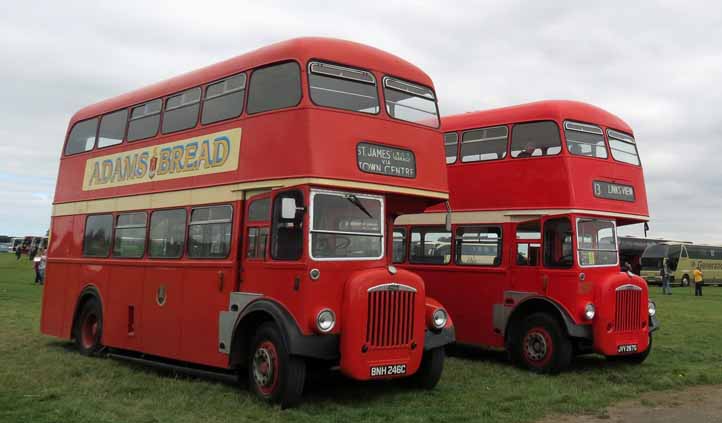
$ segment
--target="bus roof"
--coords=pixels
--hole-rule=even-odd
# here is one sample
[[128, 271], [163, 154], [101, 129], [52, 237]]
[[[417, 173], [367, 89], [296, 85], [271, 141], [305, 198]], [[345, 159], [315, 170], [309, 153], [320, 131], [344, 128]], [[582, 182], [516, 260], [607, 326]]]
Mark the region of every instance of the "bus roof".
[[444, 117], [442, 121], [442, 131], [452, 131], [517, 122], [532, 121], [552, 119], [560, 121], [569, 119], [602, 125], [633, 135], [631, 127], [619, 117], [600, 108], [583, 102], [566, 100], [545, 100], [530, 103], [480, 111], [470, 112]]
[[187, 88], [203, 84], [248, 69], [285, 60], [298, 60], [303, 65], [310, 59], [320, 59], [341, 64], [362, 64], [367, 70], [386, 71], [393, 70], [394, 76], [431, 87], [433, 83], [429, 76], [418, 67], [399, 57], [367, 45], [339, 39], [316, 37], [304, 37], [284, 41], [260, 48], [209, 66], [202, 68], [123, 94], [82, 108], [71, 118], [70, 127], [75, 122], [177, 92]]

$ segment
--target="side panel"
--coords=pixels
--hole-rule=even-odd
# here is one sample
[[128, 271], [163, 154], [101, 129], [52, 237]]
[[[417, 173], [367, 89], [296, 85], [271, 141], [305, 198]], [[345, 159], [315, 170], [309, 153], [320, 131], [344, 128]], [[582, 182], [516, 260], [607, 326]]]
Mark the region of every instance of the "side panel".
[[146, 269], [142, 303], [143, 351], [154, 355], [172, 358], [178, 358], [180, 349], [181, 325], [181, 316], [183, 301], [182, 287], [183, 283], [183, 270], [176, 264], [163, 263], [166, 265], [159, 264]]
[[115, 265], [112, 270], [109, 282], [109, 288], [105, 306], [106, 314], [104, 321], [104, 341], [105, 345], [131, 350], [141, 350], [143, 338], [142, 315], [143, 287], [145, 267], [140, 265]]

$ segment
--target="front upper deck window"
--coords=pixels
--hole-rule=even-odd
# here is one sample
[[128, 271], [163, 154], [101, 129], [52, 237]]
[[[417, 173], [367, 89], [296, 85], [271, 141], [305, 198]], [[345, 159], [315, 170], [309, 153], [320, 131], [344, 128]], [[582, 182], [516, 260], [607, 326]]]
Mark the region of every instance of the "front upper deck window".
[[336, 192], [317, 191], [312, 193], [311, 218], [311, 256], [315, 259], [378, 259], [383, 257], [383, 227], [384, 215], [383, 198], [378, 196]]
[[372, 73], [357, 69], [318, 62], [310, 62], [309, 67], [309, 83], [311, 100], [317, 105], [372, 114], [376, 114], [380, 111], [375, 77]]
[[478, 129], [464, 132], [462, 136], [461, 155], [462, 162], [486, 161], [502, 159], [506, 157], [508, 140], [508, 128], [505, 126], [498, 126], [494, 127]]
[[70, 155], [91, 150], [95, 144], [96, 135], [98, 124], [98, 118], [94, 118], [76, 123], [73, 127], [68, 137], [65, 150], [65, 155]]
[[635, 141], [633, 137], [624, 133], [609, 129], [607, 131], [612, 156], [615, 160], [630, 164], [639, 165], [640, 163]]
[[444, 142], [446, 159], [446, 163], [449, 164], [455, 163], [457, 159], [458, 133], [452, 132], [444, 134]]
[[604, 140], [602, 129], [597, 126], [575, 122], [565, 121], [564, 125], [568, 151], [572, 154], [590, 157], [602, 158], [606, 159], [608, 156]]
[[277, 64], [254, 70], [250, 78], [247, 110], [249, 114], [259, 113], [279, 109], [291, 107], [298, 105], [301, 99], [301, 83], [300, 68], [296, 62], [284, 62], [286, 63]]
[[394, 78], [388, 77], [384, 77], [384, 94], [387, 113], [394, 118], [436, 128], [439, 126], [438, 110], [434, 93], [431, 89]]
[[539, 121], [534, 122], [515, 124], [512, 129], [511, 154], [512, 158], [521, 158], [554, 155], [561, 153], [561, 141], [558, 127], [556, 123], [552, 121]]
[[577, 244], [579, 263], [582, 267], [616, 265], [618, 262], [618, 253], [616, 235], [616, 227], [614, 222], [609, 220], [586, 218], [581, 218], [577, 220]]

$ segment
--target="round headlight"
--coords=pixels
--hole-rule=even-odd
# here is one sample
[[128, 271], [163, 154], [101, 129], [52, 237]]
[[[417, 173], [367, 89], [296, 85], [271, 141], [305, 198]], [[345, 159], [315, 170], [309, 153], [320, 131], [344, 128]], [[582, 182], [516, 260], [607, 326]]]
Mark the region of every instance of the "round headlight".
[[656, 305], [654, 302], [650, 301], [648, 303], [648, 310], [649, 316], [655, 316], [656, 312]]
[[441, 308], [436, 309], [432, 315], [432, 324], [436, 330], [442, 328], [447, 324], [448, 316], [445, 310]]
[[316, 326], [319, 331], [323, 333], [327, 333], [333, 329], [335, 325], [335, 314], [332, 310], [328, 309], [324, 309], [318, 313], [316, 320]]
[[596, 312], [595, 307], [592, 303], [589, 303], [585, 306], [584, 315], [587, 320], [593, 320], [595, 316]]

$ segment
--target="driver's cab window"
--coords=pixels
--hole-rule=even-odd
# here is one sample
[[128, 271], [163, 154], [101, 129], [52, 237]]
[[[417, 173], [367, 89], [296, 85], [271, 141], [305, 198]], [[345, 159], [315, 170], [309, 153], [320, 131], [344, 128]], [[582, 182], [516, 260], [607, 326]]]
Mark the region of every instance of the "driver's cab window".
[[405, 261], [406, 253], [406, 243], [407, 233], [405, 228], [397, 228], [399, 227], [393, 229], [393, 258], [392, 256], [393, 263], [402, 263]]
[[271, 239], [271, 258], [278, 260], [297, 260], [301, 258], [303, 250], [303, 224], [305, 207], [303, 193], [300, 191], [295, 190], [279, 193], [275, 198], [273, 202], [272, 236]]
[[567, 268], [572, 266], [573, 262], [573, 249], [572, 228], [569, 218], [564, 218], [548, 219], [544, 224], [544, 236], [543, 241], [544, 247], [544, 264], [546, 267]]
[[247, 242], [246, 257], [249, 259], [265, 259], [269, 230], [269, 226], [271, 218], [271, 202], [270, 197], [252, 199], [249, 204], [247, 214]]
[[540, 262], [541, 236], [541, 226], [539, 221], [531, 221], [527, 222], [519, 223], [516, 228], [516, 258], [515, 263], [519, 266], [537, 266]]

